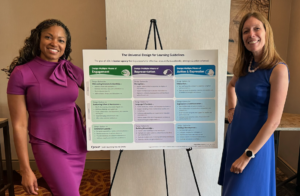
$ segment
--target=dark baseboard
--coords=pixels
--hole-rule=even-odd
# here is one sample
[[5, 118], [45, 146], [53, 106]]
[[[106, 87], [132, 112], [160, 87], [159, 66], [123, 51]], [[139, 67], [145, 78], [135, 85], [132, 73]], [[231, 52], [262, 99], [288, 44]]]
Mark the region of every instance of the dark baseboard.
[[[110, 168], [110, 159], [88, 159], [87, 161], [86, 159], [85, 169], [105, 170], [109, 170]], [[12, 162], [12, 166], [13, 170], [19, 170], [19, 161], [17, 160], [13, 160]], [[35, 161], [34, 160], [30, 160], [30, 165], [33, 171], [38, 169]], [[6, 168], [6, 160], [2, 161], [4, 171]]]
[[[294, 169], [285, 161], [280, 157], [278, 155], [277, 159], [277, 163], [276, 163], [278, 168], [289, 178], [293, 176], [298, 172]], [[296, 180], [293, 181], [296, 182]]]

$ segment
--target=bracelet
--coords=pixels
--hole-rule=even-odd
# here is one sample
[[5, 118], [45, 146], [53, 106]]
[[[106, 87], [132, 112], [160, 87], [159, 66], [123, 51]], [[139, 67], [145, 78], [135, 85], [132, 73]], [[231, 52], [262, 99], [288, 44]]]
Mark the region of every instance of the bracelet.
[[231, 108], [229, 110], [228, 108], [228, 112], [229, 114], [230, 110], [234, 110], [236, 108]]

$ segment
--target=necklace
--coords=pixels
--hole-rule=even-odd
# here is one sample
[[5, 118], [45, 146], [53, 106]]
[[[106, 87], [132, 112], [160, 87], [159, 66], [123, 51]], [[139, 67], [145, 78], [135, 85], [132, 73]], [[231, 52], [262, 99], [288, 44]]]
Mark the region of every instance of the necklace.
[[251, 58], [248, 68], [248, 72], [251, 73], [253, 73], [260, 67], [258, 66], [252, 70], [251, 71], [251, 66], [253, 58]]

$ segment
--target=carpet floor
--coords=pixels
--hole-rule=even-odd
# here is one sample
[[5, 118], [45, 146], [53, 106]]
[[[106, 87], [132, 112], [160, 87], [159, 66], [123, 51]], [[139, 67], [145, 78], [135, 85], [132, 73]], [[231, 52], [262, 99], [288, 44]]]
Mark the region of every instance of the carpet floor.
[[[80, 195], [83, 196], [107, 196], [109, 191], [110, 185], [110, 171], [108, 170], [85, 170], [83, 176], [82, 181], [80, 187]], [[35, 174], [38, 180], [38, 184], [39, 188], [38, 195], [41, 196], [52, 196], [52, 195], [49, 188], [47, 184], [38, 171], [34, 171]], [[24, 190], [21, 184], [21, 178], [20, 174], [16, 171], [14, 171], [13, 176], [14, 184], [15, 196], [28, 196]], [[9, 196], [8, 191], [6, 191], [5, 196]]]
[[[110, 170], [85, 170], [80, 187], [80, 196], [107, 196], [109, 191], [110, 185]], [[300, 196], [300, 192], [297, 188], [295, 183], [291, 182], [277, 188], [277, 196]], [[52, 195], [48, 186], [38, 171], [34, 171], [36, 176], [37, 176], [39, 188], [39, 196], [52, 196]], [[23, 196], [27, 195], [23, 189], [21, 183], [21, 177], [18, 172], [14, 171], [14, 176], [13, 174], [14, 182], [15, 196]], [[277, 177], [276, 181], [279, 183], [287, 179], [284, 173], [277, 168]], [[5, 196], [8, 196], [8, 192], [7, 190]]]

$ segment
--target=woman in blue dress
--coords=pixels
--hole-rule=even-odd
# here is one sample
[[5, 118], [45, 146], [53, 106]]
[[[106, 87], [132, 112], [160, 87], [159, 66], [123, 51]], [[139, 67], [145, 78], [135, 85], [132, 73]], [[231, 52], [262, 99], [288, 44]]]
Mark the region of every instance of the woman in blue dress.
[[274, 138], [273, 134], [280, 122], [288, 90], [289, 76], [287, 66], [275, 50], [272, 28], [264, 16], [259, 13], [252, 12], [245, 15], [241, 21], [239, 28], [238, 55], [233, 71], [234, 75], [227, 88], [228, 110], [228, 118], [229, 124], [225, 140], [220, 171], [219, 184], [223, 186], [222, 192], [222, 196], [276, 196], [276, 190], [275, 158], [274, 147]]

